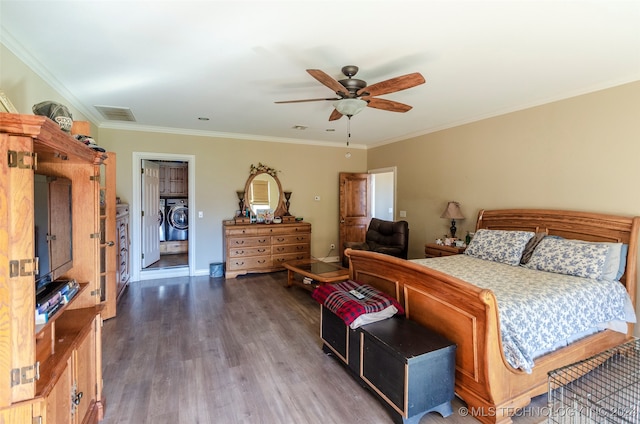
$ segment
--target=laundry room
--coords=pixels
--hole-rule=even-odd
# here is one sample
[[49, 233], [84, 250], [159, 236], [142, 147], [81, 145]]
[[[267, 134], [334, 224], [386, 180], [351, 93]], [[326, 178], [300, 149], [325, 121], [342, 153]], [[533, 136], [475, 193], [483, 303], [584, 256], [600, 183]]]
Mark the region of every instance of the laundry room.
[[188, 162], [172, 161], [155, 161], [159, 166], [159, 224], [160, 260], [151, 266], [159, 268], [177, 266], [184, 266], [188, 264], [188, 188]]

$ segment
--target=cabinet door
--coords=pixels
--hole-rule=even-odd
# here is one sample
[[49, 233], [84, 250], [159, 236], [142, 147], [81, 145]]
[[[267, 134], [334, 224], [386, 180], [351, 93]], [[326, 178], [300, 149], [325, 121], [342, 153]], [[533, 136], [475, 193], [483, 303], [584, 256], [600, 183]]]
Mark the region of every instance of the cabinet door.
[[[0, 369], [0, 408], [33, 397], [35, 392], [35, 383], [32, 377], [34, 373], [29, 371], [26, 379], [21, 378], [21, 370], [33, 366], [35, 362], [35, 321], [34, 317], [35, 303], [34, 272], [34, 225], [33, 194], [34, 186], [33, 169], [28, 165], [34, 161], [29, 152], [33, 151], [33, 140], [29, 137], [14, 136], [2, 133], [0, 137], [0, 153], [5, 160], [9, 159], [10, 166], [3, 165], [0, 181], [0, 253], [2, 260], [0, 267]], [[18, 384], [13, 384], [10, 376], [15, 376], [20, 380]]]
[[186, 164], [182, 165], [172, 165], [167, 167], [165, 177], [165, 187], [168, 187], [169, 195], [179, 197], [188, 196], [188, 181], [187, 179], [188, 169]]
[[72, 424], [72, 403], [71, 399], [72, 387], [71, 362], [71, 358], [69, 358], [58, 380], [49, 394], [46, 399], [46, 415], [44, 421], [45, 423], [68, 424]]
[[34, 422], [32, 417], [33, 417], [34, 412], [31, 404], [27, 403], [28, 404], [23, 404], [9, 408], [0, 410], [0, 423], [4, 424], [5, 423], [30, 423]]
[[121, 292], [126, 286], [130, 277], [130, 267], [129, 248], [130, 244], [129, 231], [129, 218], [127, 214], [118, 220], [118, 239], [119, 247], [118, 258], [119, 262], [118, 269], [118, 284], [117, 291], [119, 296]]
[[82, 422], [96, 401], [96, 333], [91, 330], [80, 344], [74, 353], [74, 364], [76, 388], [76, 410], [77, 422]]
[[[72, 224], [72, 214], [71, 207], [72, 203], [71, 192], [71, 180], [64, 178], [56, 178], [49, 183], [50, 238], [49, 242], [50, 248], [50, 257], [51, 269], [60, 269], [63, 264], [71, 264], [72, 258], [72, 242], [71, 238]], [[59, 276], [57, 272], [53, 278], [58, 278]]]
[[100, 285], [101, 293], [100, 300], [105, 306], [103, 313], [105, 319], [116, 316], [116, 300], [117, 294], [116, 273], [117, 269], [116, 224], [116, 178], [115, 174], [116, 156], [114, 152], [107, 152], [108, 157], [100, 167]]

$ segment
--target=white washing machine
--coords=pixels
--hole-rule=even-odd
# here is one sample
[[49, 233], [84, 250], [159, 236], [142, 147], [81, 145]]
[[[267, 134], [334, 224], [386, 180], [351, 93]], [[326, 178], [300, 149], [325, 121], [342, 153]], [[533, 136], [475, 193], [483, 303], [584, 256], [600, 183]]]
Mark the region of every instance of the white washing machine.
[[178, 199], [166, 199], [166, 241], [180, 241], [188, 239], [188, 202], [186, 198], [182, 198]]
[[166, 235], [165, 237], [166, 227], [166, 204], [165, 199], [161, 198], [159, 201], [159, 214], [158, 218], [159, 230], [159, 239], [161, 242], [166, 241]]

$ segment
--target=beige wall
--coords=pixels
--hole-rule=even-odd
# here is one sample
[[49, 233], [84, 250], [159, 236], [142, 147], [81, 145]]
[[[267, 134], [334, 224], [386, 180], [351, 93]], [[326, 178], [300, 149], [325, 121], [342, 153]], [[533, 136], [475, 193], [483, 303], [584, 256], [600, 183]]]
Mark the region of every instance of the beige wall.
[[[350, 159], [345, 158], [346, 148], [325, 147], [286, 143], [279, 143], [185, 135], [104, 129], [100, 129], [97, 139], [100, 146], [117, 153], [117, 191], [123, 202], [131, 202], [133, 193], [133, 153], [195, 155], [195, 211], [203, 211], [203, 218], [190, 223], [190, 235], [195, 233], [196, 247], [196, 273], [207, 273], [210, 262], [223, 262], [222, 221], [233, 217], [238, 205], [236, 190], [243, 190], [252, 164], [256, 165], [260, 162], [279, 171], [278, 176], [284, 190], [291, 191], [291, 213], [312, 224], [311, 254], [316, 257], [326, 257], [329, 253], [329, 243], [338, 244], [338, 172], [361, 172], [366, 170], [366, 150], [350, 149], [352, 155]], [[320, 201], [313, 200], [316, 195], [320, 197]], [[330, 256], [337, 256], [335, 250]]]
[[423, 257], [423, 245], [448, 232], [450, 222], [439, 217], [449, 200], [459, 201], [466, 220], [458, 222], [458, 236], [473, 228], [479, 209], [516, 208], [542, 208], [578, 210], [636, 216], [640, 214], [640, 81], [449, 129], [368, 150], [368, 169], [397, 166], [398, 210], [406, 210], [410, 228], [410, 258]]
[[397, 166], [398, 210], [406, 210], [411, 229], [410, 256], [419, 258], [423, 253], [423, 244], [447, 233], [450, 223], [439, 217], [449, 200], [458, 200], [467, 219], [457, 223], [459, 236], [473, 229], [478, 211], [482, 208], [489, 209], [511, 207], [565, 209], [632, 215], [640, 215], [640, 101], [640, 82], [621, 86], [453, 128], [368, 150], [368, 169]]

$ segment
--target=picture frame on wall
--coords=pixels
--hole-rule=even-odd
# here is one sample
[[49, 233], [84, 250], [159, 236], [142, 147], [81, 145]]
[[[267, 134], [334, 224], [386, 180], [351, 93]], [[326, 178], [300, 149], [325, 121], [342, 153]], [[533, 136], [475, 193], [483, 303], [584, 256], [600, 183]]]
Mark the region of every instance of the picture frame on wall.
[[0, 112], [17, 113], [18, 113], [17, 109], [15, 107], [3, 91], [0, 88]]

